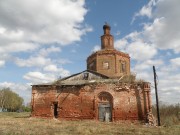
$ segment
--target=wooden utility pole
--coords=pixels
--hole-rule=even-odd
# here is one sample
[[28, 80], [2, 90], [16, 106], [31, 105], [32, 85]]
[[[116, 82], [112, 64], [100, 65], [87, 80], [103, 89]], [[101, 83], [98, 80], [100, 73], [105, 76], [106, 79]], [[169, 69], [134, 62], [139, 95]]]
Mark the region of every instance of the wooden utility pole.
[[153, 66], [154, 80], [155, 90], [156, 100], [157, 114], [158, 122], [158, 126], [162, 125], [160, 123], [160, 119], [159, 106], [158, 95], [157, 88], [157, 84], [156, 79], [157, 81], [156, 77], [157, 77], [156, 73], [155, 66]]

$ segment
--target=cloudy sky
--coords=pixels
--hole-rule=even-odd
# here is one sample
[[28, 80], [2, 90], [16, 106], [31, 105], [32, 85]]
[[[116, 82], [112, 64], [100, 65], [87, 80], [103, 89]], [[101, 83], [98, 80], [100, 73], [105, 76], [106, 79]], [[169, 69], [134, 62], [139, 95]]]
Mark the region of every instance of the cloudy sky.
[[129, 53], [131, 57], [131, 71], [137, 75], [137, 78], [151, 82], [153, 101], [154, 103], [154, 87], [152, 66], [155, 65], [158, 77], [158, 89], [160, 101], [168, 103], [180, 103], [180, 13], [180, 0], [114, 0], [112, 1], [106, 0], [23, 0], [0, 0], [0, 84], [0, 88], [6, 87], [10, 88], [24, 98], [25, 102], [29, 102], [31, 97], [31, 84], [45, 83], [53, 81], [60, 77], [64, 77], [82, 71], [86, 69], [86, 57], [100, 48], [100, 37], [103, 33], [102, 27], [106, 21], [111, 25], [111, 34], [115, 36], [115, 49]]

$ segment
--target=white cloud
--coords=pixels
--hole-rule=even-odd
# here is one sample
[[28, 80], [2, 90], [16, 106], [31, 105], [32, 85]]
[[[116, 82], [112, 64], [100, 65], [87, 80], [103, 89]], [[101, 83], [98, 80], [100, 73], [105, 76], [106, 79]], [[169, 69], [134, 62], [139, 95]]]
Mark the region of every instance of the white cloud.
[[67, 59], [59, 58], [59, 56], [56, 60], [56, 58], [51, 58], [51, 56], [53, 56], [58, 53], [61, 52], [61, 48], [56, 46], [52, 46], [48, 48], [41, 48], [33, 54], [28, 58], [17, 58], [19, 57], [13, 58], [13, 59], [16, 65], [18, 65], [20, 67], [44, 67], [48, 65], [50, 65], [54, 63], [62, 65], [64, 64], [71, 63], [71, 61]]
[[[129, 34], [123, 38], [118, 40], [122, 45], [116, 46], [117, 49], [124, 49], [124, 51], [130, 53], [131, 59], [135, 60], [134, 61], [132, 71], [137, 73], [137, 78], [142, 79], [151, 82], [152, 87], [154, 85], [153, 78], [152, 66], [154, 65], [156, 66], [156, 70], [158, 77], [158, 82], [159, 96], [161, 101], [167, 101], [171, 103], [175, 103], [180, 102], [180, 98], [178, 97], [180, 93], [180, 86], [179, 88], [180, 80], [179, 76], [180, 58], [177, 56], [180, 52], [180, 25], [179, 27], [180, 21], [180, 7], [179, 9], [180, 1], [178, 0], [151, 0], [147, 5], [143, 6], [141, 10], [137, 13], [135, 15], [132, 21], [133, 21], [139, 17], [146, 16], [151, 19], [149, 22], [145, 22], [142, 30], [138, 32], [133, 32]], [[173, 54], [176, 53], [176, 55]]]
[[[163, 71], [163, 72], [157, 68], [156, 67], [157, 79], [157, 85], [159, 97], [159, 100], [164, 102], [167, 103], [175, 104], [180, 103], [180, 97], [179, 99], [180, 91], [180, 86], [179, 88], [180, 80], [180, 74], [176, 74], [172, 72], [167, 72]], [[137, 71], [137, 79], [142, 79], [151, 83], [151, 92], [154, 100], [155, 97], [154, 92], [155, 92], [154, 88], [154, 84], [152, 66], [151, 68], [150, 66], [151, 70], [141, 70], [140, 68], [138, 73]], [[165, 66], [167, 65], [163, 65], [161, 66]]]
[[34, 84], [35, 82], [35, 84], [40, 83], [45, 83], [52, 82], [56, 79], [54, 75], [50, 74], [44, 74], [40, 72], [30, 72], [26, 74], [22, 77], [25, 79], [30, 81]]
[[115, 48], [117, 48], [119, 50], [129, 53], [129, 54], [131, 58], [132, 59], [142, 61], [147, 60], [152, 58], [157, 54], [157, 50], [154, 45], [154, 44], [148, 42], [143, 39], [143, 36], [141, 32], [133, 32], [129, 34], [123, 38], [116, 41], [115, 42]]
[[92, 52], [95, 52], [101, 49], [100, 46], [101, 45], [95, 45], [93, 49], [92, 48]]
[[0, 28], [0, 34], [2, 34], [7, 30], [5, 28], [1, 27]]
[[45, 69], [43, 70], [48, 72], [44, 73], [37, 71], [33, 72], [29, 72], [23, 76], [23, 78], [29, 81], [33, 84], [38, 84], [38, 83], [42, 84], [43, 83], [47, 83], [52, 82], [56, 80], [60, 77], [65, 77], [71, 74], [70, 73], [69, 71], [62, 68], [58, 68], [54, 65], [49, 65], [51, 66], [47, 66], [44, 68]]
[[48, 48], [44, 48], [40, 49], [39, 53], [38, 54], [38, 55], [43, 56], [47, 56], [52, 53], [59, 52], [61, 52], [61, 48], [59, 47], [52, 46]]
[[[40, 51], [35, 52], [34, 55], [33, 55], [26, 59], [18, 58], [14, 58], [14, 62], [20, 67], [31, 67], [35, 68], [35, 71], [33, 71], [27, 73], [22, 77], [27, 80], [32, 84], [38, 84], [52, 82], [56, 80], [56, 79], [60, 77], [64, 77], [70, 75], [70, 73], [69, 71], [62, 68], [58, 68], [57, 65], [58, 64], [65, 64], [71, 62], [68, 60], [57, 57], [59, 58], [55, 59], [56, 58], [51, 59], [51, 58], [49, 55], [57, 53], [58, 53], [62, 50], [60, 48], [56, 46], [54, 46], [47, 48], [42, 48], [38, 50]], [[32, 70], [32, 68], [30, 69]]]
[[130, 43], [128, 47], [127, 46], [127, 51], [130, 55], [131, 58], [137, 60], [141, 61], [143, 60], [147, 60], [153, 58], [157, 53], [157, 51], [153, 46], [143, 42], [139, 41], [135, 42]]
[[151, 10], [152, 12], [152, 10], [151, 6], [143, 6], [139, 12], [135, 15], [136, 17], [139, 16], [146, 16], [150, 18], [152, 15]]
[[141, 16], [145, 16], [149, 18], [153, 17], [152, 16], [152, 12], [153, 6], [155, 6], [157, 2], [157, 0], [150, 0], [148, 4], [143, 6], [140, 10], [139, 12], [135, 13], [134, 17], [133, 18], [132, 22], [134, 22], [137, 17]]
[[38, 48], [40, 46], [37, 44], [25, 42], [21, 42], [17, 43], [15, 42], [13, 43], [7, 44], [3, 46], [0, 46], [0, 53], [4, 53], [19, 52], [24, 52], [34, 50]]
[[151, 75], [154, 75], [149, 72], [145, 71], [142, 72], [137, 72], [136, 77], [137, 79], [144, 80], [144, 81], [151, 82], [153, 76]]
[[55, 65], [49, 65], [43, 68], [44, 70], [44, 71], [57, 72], [58, 70], [57, 66]]
[[70, 75], [70, 72], [69, 71], [62, 68], [58, 68], [56, 65], [50, 64], [52, 65], [48, 65], [43, 68], [44, 71], [48, 72], [52, 72], [54, 74], [59, 75], [59, 77], [65, 77]]
[[55, 75], [57, 76], [58, 74], [58, 78], [62, 78], [66, 77], [70, 75], [70, 72], [69, 71], [62, 68], [59, 68], [57, 73], [59, 73]]
[[[10, 0], [1, 0], [0, 3], [0, 45], [0, 53], [6, 53], [10, 54], [14, 52], [18, 53], [19, 52], [26, 52], [38, 49], [40, 45], [45, 45], [43, 44], [51, 45], [54, 43], [58, 45], [67, 45], [72, 43], [76, 41], [81, 41], [81, 36], [92, 30], [92, 28], [86, 24], [83, 24], [84, 18], [88, 10], [85, 7], [85, 0], [46, 0], [44, 3], [44, 0], [18, 0], [14, 1]], [[56, 51], [61, 51], [56, 47], [55, 47]], [[44, 53], [42, 49], [42, 53]]]
[[125, 39], [120, 39], [122, 40], [116, 40], [114, 44], [115, 48], [119, 50], [124, 51], [125, 48], [128, 43], [129, 42]]
[[12, 29], [12, 30], [8, 28], [6, 28], [2, 26], [1, 25], [1, 20], [0, 23], [0, 33], [1, 37], [0, 35], [1, 42], [0, 46], [1, 45], [7, 44], [13, 42], [18, 42], [22, 41], [24, 34], [25, 33], [21, 30]]
[[154, 66], [159, 67], [163, 65], [164, 63], [164, 61], [159, 59], [155, 60], [152, 60], [151, 59], [141, 62], [140, 61], [134, 66], [133, 70], [137, 72], [137, 71], [142, 72], [143, 70], [147, 71], [145, 70], [152, 70], [153, 65], [156, 65]]
[[133, 32], [129, 34], [126, 36], [125, 35], [125, 39], [130, 39], [131, 42], [138, 40], [142, 40], [142, 38], [140, 38], [140, 34], [142, 33], [136, 31], [134, 32]]
[[179, 6], [180, 2], [179, 0], [174, 0], [168, 1], [170, 0], [165, 0], [161, 1], [161, 0], [157, 3], [156, 11], [155, 9], [154, 16], [154, 22], [150, 24], [146, 24], [144, 28], [144, 34], [146, 37], [148, 39], [154, 43], [158, 48], [166, 50], [166, 49], [170, 49], [174, 50], [175, 53], [179, 53], [180, 51], [180, 38], [179, 40], [180, 34], [180, 26], [179, 28], [180, 20], [180, 13], [179, 15], [180, 10]]
[[136, 13], [133, 19], [133, 20], [139, 16], [146, 16], [151, 17], [152, 20], [153, 18], [153, 23], [146, 23], [142, 32], [142, 36], [148, 41], [153, 43], [157, 48], [166, 50], [167, 49], [172, 49], [175, 53], [179, 53], [180, 51], [180, 38], [179, 40], [180, 34], [180, 26], [179, 28], [180, 20], [180, 13], [179, 15], [180, 10], [179, 6], [180, 2], [179, 0], [151, 0], [148, 4], [143, 7], [138, 13]]
[[1, 82], [0, 85], [0, 89], [5, 88], [9, 88], [13, 91], [20, 95], [22, 97], [23, 97], [25, 103], [29, 103], [31, 100], [31, 86], [28, 84], [24, 84], [9, 82]]
[[[82, 35], [91, 30], [89, 27], [84, 27], [80, 24], [84, 21], [84, 17], [88, 11], [84, 8], [85, 2], [84, 0], [78, 0], [74, 1], [70, 0], [46, 0], [46, 3], [42, 0], [37, 0], [39, 1], [33, 0], [30, 1], [26, 0], [18, 0], [14, 1], [10, 0], [0, 0], [0, 14], [1, 20], [0, 24], [1, 28], [1, 33], [4, 34], [5, 32], [12, 33], [11, 38], [16, 38], [20, 37], [27, 41], [28, 40], [42, 43], [46, 43], [57, 42], [61, 44], [67, 44], [71, 43], [75, 41], [79, 41]], [[14, 36], [18, 34], [18, 37]], [[15, 35], [13, 35], [14, 31]]]
[[176, 58], [170, 60], [171, 64], [176, 66], [179, 67], [180, 67], [180, 57]]
[[0, 60], [0, 67], [4, 66], [5, 65], [5, 61], [4, 60]]
[[39, 67], [37, 66], [41, 67], [52, 63], [50, 58], [48, 58], [40, 56], [32, 56], [28, 59], [26, 59], [16, 58], [15, 61], [16, 64], [21, 67]]
[[43, 68], [44, 71], [57, 73], [62, 77], [64, 77], [70, 75], [70, 72], [69, 71], [62, 68], [58, 68], [56, 65], [50, 64], [52, 65], [48, 65]]
[[6, 59], [7, 61], [10, 57], [8, 54], [4, 53], [0, 53], [1, 54], [0, 59], [0, 67], [4, 67], [6, 63]]

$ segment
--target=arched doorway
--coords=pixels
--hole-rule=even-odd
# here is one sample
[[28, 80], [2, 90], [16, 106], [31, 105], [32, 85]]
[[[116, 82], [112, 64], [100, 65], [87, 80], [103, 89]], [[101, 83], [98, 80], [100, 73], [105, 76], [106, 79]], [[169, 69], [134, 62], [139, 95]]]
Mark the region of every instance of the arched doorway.
[[98, 117], [99, 121], [103, 121], [108, 122], [112, 121], [112, 102], [113, 98], [112, 95], [107, 92], [101, 92], [98, 96]]

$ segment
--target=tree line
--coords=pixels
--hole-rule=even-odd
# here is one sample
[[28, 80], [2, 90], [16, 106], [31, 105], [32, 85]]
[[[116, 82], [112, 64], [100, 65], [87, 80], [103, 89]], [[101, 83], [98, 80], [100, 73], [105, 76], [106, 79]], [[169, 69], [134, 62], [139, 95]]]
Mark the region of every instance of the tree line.
[[23, 108], [23, 103], [24, 101], [22, 97], [21, 97], [16, 93], [11, 90], [9, 89], [11, 88], [2, 88], [4, 89], [0, 89], [0, 107], [1, 111], [3, 111], [14, 112], [19, 110]]

